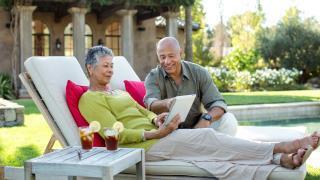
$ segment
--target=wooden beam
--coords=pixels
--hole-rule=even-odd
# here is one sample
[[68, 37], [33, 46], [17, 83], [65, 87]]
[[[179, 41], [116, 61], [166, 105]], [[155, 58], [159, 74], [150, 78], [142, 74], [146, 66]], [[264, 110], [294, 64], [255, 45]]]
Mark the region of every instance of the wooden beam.
[[44, 152], [44, 154], [45, 154], [49, 153], [53, 151], [53, 147], [57, 139], [53, 133], [48, 143]]

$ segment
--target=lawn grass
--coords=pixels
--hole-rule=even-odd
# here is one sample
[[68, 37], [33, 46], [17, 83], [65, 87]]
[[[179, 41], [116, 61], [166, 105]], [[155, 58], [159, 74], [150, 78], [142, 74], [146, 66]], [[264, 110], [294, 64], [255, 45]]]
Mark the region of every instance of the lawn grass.
[[[16, 127], [6, 128], [0, 128], [0, 165], [9, 166], [22, 166], [24, 161], [31, 158], [36, 157], [42, 154], [46, 145], [50, 138], [52, 133], [46, 122], [36, 107], [32, 100], [29, 99], [15, 100], [15, 102], [25, 106], [25, 125]], [[229, 105], [246, 104], [273, 103], [293, 102], [308, 101], [320, 101], [320, 90], [308, 91], [287, 91], [265, 92], [256, 92], [234, 93], [222, 93]], [[316, 180], [320, 179], [320, 169], [314, 168], [308, 165], [306, 180]], [[54, 147], [56, 148], [62, 147], [57, 142]]]
[[307, 174], [305, 180], [319, 180], [320, 178], [320, 168], [315, 168], [313, 167], [308, 165], [307, 168]]
[[237, 105], [256, 104], [279, 103], [301, 102], [306, 101], [320, 101], [320, 90], [295, 90], [293, 91], [266, 91], [252, 92], [248, 92], [222, 93], [228, 105]]
[[[23, 162], [28, 159], [39, 156], [43, 153], [48, 142], [52, 134], [52, 132], [41, 114], [37, 113], [38, 114], [33, 114], [25, 115], [25, 121], [23, 126], [10, 127], [6, 128], [0, 128], [0, 164], [8, 166], [23, 166]], [[56, 142], [57, 146], [60, 144]]]

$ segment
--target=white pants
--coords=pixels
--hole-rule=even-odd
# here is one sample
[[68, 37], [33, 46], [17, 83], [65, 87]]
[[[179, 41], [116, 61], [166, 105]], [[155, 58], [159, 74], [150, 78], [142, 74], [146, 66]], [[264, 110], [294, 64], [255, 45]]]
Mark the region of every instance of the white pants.
[[212, 128], [217, 131], [221, 133], [227, 134], [232, 136], [236, 136], [235, 135], [237, 131], [237, 128], [238, 124], [237, 120], [233, 114], [229, 112], [227, 112], [218, 120], [213, 122], [210, 126]]
[[237, 138], [218, 132], [210, 128], [203, 128], [201, 129], [178, 129], [167, 136], [162, 138], [149, 149], [146, 153], [146, 160], [151, 161], [168, 160], [166, 159], [178, 160], [188, 162], [193, 164], [200, 168], [205, 170], [214, 176], [220, 179], [235, 180], [257, 179], [255, 180], [267, 179], [272, 170], [278, 166], [273, 164], [272, 165], [274, 144], [272, 143], [260, 143]]

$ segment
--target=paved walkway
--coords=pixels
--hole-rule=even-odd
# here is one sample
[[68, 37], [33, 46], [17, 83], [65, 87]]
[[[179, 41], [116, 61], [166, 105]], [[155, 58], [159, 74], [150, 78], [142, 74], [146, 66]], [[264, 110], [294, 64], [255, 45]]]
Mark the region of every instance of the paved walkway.
[[316, 168], [320, 168], [320, 151], [318, 148], [316, 151], [312, 153], [310, 157], [307, 161], [307, 165], [310, 165]]

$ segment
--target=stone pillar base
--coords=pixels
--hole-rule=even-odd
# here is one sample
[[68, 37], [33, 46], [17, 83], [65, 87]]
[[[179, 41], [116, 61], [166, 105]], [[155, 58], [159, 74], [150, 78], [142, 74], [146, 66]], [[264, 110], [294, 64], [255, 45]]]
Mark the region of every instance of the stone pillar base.
[[18, 91], [19, 95], [19, 98], [30, 98], [30, 96], [25, 88], [23, 88], [19, 89], [19, 93]]

